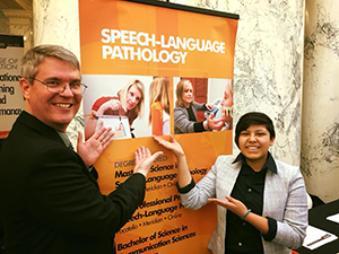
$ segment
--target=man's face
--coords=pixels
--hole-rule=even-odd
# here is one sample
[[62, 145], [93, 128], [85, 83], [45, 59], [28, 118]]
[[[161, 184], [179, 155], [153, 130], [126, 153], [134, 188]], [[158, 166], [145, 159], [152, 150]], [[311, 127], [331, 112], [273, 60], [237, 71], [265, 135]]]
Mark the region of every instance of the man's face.
[[60, 131], [65, 131], [67, 127], [79, 109], [82, 95], [74, 95], [68, 84], [73, 81], [80, 80], [80, 71], [67, 62], [52, 57], [48, 57], [38, 66], [38, 70], [35, 78], [44, 82], [51, 80], [60, 80], [63, 85], [67, 87], [60, 92], [51, 92], [44, 84], [34, 79], [31, 84], [25, 79], [20, 82], [25, 100], [26, 110], [45, 124]]
[[269, 148], [273, 143], [275, 141], [270, 138], [270, 134], [265, 125], [252, 125], [245, 130], [240, 133], [238, 140], [239, 148], [244, 156], [245, 156], [247, 160], [254, 162], [258, 162], [265, 163], [268, 153]]

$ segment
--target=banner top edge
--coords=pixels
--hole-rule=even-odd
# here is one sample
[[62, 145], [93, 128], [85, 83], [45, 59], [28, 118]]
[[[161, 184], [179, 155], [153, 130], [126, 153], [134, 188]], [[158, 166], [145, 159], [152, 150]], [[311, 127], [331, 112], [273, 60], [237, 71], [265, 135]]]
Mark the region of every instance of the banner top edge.
[[237, 14], [219, 11], [208, 9], [204, 9], [202, 8], [185, 5], [174, 3], [155, 0], [128, 0], [126, 1], [133, 2], [143, 4], [151, 5], [161, 7], [180, 10], [193, 12], [208, 15], [223, 17], [234, 19], [240, 19], [240, 16]]

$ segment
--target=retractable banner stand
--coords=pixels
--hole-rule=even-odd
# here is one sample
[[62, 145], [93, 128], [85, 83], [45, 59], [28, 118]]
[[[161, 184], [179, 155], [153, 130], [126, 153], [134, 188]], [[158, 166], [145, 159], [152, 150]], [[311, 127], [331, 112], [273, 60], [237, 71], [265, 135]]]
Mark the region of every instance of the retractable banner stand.
[[[86, 132], [89, 136], [95, 129], [99, 122], [112, 127], [115, 132], [114, 140], [95, 165], [99, 175], [98, 181], [102, 192], [107, 193], [115, 189], [131, 175], [135, 164], [134, 153], [139, 146], [146, 146], [153, 152], [163, 150], [165, 154], [154, 163], [147, 179], [145, 200], [127, 224], [120, 230], [115, 239], [117, 253], [186, 253], [205, 254], [209, 253], [207, 246], [216, 224], [216, 206], [211, 204], [195, 211], [182, 207], [176, 185], [177, 168], [175, 158], [172, 153], [163, 149], [153, 140], [152, 135], [172, 135], [184, 148], [192, 175], [196, 182], [207, 173], [218, 155], [232, 153], [232, 123], [228, 123], [217, 131], [193, 132], [193, 128], [187, 129], [186, 133], [177, 130], [179, 119], [175, 119], [174, 108], [183, 95], [175, 92], [180, 89], [180, 81], [188, 80], [193, 90], [194, 101], [209, 104], [216, 117], [219, 103], [227, 99], [225, 88], [232, 84], [235, 40], [238, 19], [237, 15], [211, 11], [158, 1], [79, 0], [81, 58], [83, 81], [88, 87], [84, 96], [84, 113], [86, 117]], [[193, 115], [198, 122], [204, 120], [210, 112]], [[227, 105], [228, 115], [232, 115], [232, 103]], [[96, 117], [91, 116], [94, 111]]]
[[20, 91], [19, 83], [21, 63], [21, 59], [23, 55], [24, 50], [23, 45], [23, 36], [0, 35], [0, 138], [6, 138], [13, 124], [17, 117], [21, 113], [23, 106], [23, 99], [22, 95]]

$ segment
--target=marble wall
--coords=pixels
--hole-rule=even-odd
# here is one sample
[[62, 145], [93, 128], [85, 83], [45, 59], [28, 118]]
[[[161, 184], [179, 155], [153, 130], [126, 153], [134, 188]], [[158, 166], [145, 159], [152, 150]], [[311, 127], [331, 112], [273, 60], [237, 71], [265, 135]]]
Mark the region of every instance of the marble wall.
[[277, 137], [276, 142], [272, 149], [273, 154], [280, 159], [295, 165], [299, 165], [300, 161], [301, 127], [301, 108], [303, 64], [304, 14], [304, 0], [290, 1], [286, 0], [278, 1], [270, 1], [254, 0], [250, 1], [218, 0], [197, 0], [193, 1], [177, 0], [172, 0], [173, 3], [185, 4], [189, 3], [193, 6], [240, 14], [236, 45], [234, 88], [235, 92], [235, 121], [244, 113], [251, 111], [260, 111], [266, 113], [274, 120], [277, 131]]
[[303, 121], [302, 152], [302, 159], [301, 163], [306, 181], [308, 192], [319, 195], [323, 200], [328, 201], [339, 198], [339, 186], [337, 182], [339, 178], [339, 93], [338, 85], [339, 75], [339, 18], [338, 14], [339, 6], [339, 2], [335, 0], [306, 0], [306, 17], [304, 69], [304, 92], [303, 115], [305, 116]]

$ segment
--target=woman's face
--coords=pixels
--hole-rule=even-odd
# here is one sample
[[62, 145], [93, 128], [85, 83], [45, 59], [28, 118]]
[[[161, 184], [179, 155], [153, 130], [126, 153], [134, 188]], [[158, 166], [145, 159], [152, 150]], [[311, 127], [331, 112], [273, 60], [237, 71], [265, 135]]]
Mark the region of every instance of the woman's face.
[[269, 148], [273, 143], [275, 141], [270, 138], [270, 134], [265, 125], [250, 125], [247, 129], [241, 132], [238, 139], [239, 148], [248, 161], [255, 162], [260, 162], [265, 163], [268, 153]]
[[193, 98], [193, 88], [191, 82], [187, 81], [184, 83], [183, 90], [182, 99], [186, 106], [188, 106], [191, 102], [192, 104]]
[[231, 90], [227, 88], [226, 88], [224, 92], [224, 97], [222, 101], [222, 105], [228, 107], [232, 107], [233, 105], [233, 94]]
[[131, 110], [133, 109], [140, 103], [142, 96], [141, 92], [139, 90], [136, 85], [132, 85], [129, 89], [127, 95], [126, 102], [127, 106], [127, 110]]

